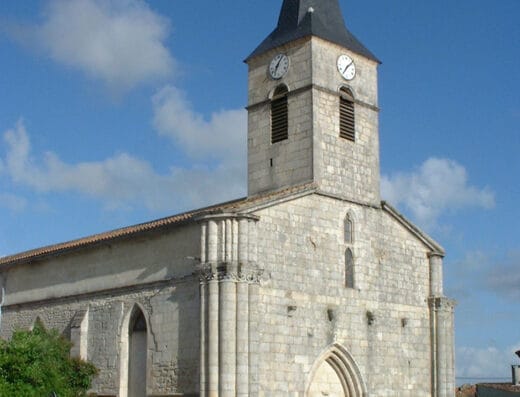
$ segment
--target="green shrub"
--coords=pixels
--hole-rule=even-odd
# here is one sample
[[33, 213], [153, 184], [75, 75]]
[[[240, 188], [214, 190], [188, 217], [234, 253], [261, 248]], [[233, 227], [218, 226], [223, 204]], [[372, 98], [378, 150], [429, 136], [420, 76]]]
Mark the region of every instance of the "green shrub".
[[47, 331], [41, 323], [37, 322], [32, 331], [15, 331], [10, 341], [0, 340], [0, 397], [7, 397], [13, 396], [20, 397], [47, 397], [54, 391], [58, 397], [80, 397], [85, 396], [93, 378], [99, 372], [93, 365], [79, 359], [69, 358], [71, 343], [61, 336], [55, 330]]

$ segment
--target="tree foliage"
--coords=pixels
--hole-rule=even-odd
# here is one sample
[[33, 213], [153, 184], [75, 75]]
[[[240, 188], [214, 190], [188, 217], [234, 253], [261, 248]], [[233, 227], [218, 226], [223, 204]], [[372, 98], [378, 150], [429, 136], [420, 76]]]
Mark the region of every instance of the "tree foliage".
[[0, 396], [35, 397], [46, 397], [54, 393], [60, 397], [78, 397], [85, 396], [93, 378], [99, 372], [93, 365], [82, 360], [70, 357], [69, 355], [72, 344], [53, 330], [47, 331], [42, 324], [37, 321], [32, 331], [15, 331], [10, 341], [0, 340]]

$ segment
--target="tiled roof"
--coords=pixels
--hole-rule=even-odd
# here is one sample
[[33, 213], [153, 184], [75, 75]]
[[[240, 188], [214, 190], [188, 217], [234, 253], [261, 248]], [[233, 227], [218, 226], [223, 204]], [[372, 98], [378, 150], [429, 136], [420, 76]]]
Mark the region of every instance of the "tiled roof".
[[480, 385], [489, 387], [501, 390], [514, 391], [520, 392], [520, 386], [513, 385], [512, 383], [481, 383], [483, 384], [478, 384]]
[[215, 214], [229, 212], [239, 212], [258, 207], [280, 199], [289, 198], [300, 193], [309, 193], [315, 190], [315, 186], [312, 182], [277, 191], [264, 193], [249, 197], [235, 200], [191, 211], [132, 226], [122, 228], [74, 240], [44, 247], [1, 258], [0, 259], [0, 266], [12, 265], [16, 264], [29, 262], [75, 250], [93, 246], [99, 244], [121, 239], [127, 238], [144, 233], [156, 231], [171, 226], [192, 222], [205, 215]]
[[315, 36], [340, 45], [356, 53], [364, 56], [373, 61], [380, 62], [346, 27], [342, 15], [338, 0], [284, 0], [280, 14], [278, 24], [275, 30], [249, 55], [246, 61], [253, 57], [260, 55], [272, 49], [304, 37], [311, 36]]

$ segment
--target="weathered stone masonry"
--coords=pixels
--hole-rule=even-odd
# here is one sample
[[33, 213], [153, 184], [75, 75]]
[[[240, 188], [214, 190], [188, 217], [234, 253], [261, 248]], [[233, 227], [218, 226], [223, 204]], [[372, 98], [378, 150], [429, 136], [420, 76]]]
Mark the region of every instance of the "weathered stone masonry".
[[[249, 69], [248, 106], [248, 197], [242, 199], [0, 259], [0, 276], [6, 292], [1, 335], [8, 338], [16, 328], [30, 328], [37, 319], [61, 332], [75, 344], [70, 354], [90, 360], [101, 370], [90, 391], [100, 396], [299, 397], [343, 396], [354, 397], [446, 397], [454, 395], [454, 302], [443, 294], [443, 248], [380, 198], [377, 59], [345, 28], [337, 0], [284, 0], [277, 27], [246, 60]], [[287, 129], [283, 140], [272, 143], [271, 99], [279, 86], [287, 90]], [[353, 95], [352, 129], [346, 139], [340, 133], [340, 91], [346, 90]], [[288, 58], [288, 69], [279, 77], [268, 74], [272, 63], [280, 54]], [[356, 69], [351, 80], [344, 78], [336, 63], [340, 56], [348, 57]]]

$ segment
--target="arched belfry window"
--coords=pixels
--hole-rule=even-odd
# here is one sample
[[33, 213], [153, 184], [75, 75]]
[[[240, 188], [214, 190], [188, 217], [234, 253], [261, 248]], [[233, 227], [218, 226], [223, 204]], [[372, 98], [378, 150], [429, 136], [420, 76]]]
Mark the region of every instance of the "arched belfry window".
[[354, 101], [354, 97], [351, 91], [345, 87], [340, 88], [340, 99], [339, 110], [340, 118], [339, 122], [340, 126], [340, 137], [351, 141], [355, 141], [355, 120]]
[[354, 288], [355, 284], [354, 279], [354, 258], [352, 250], [349, 247], [345, 252], [345, 287], [350, 288]]
[[271, 143], [276, 143], [288, 139], [288, 88], [284, 85], [280, 85], [275, 89], [271, 102]]

